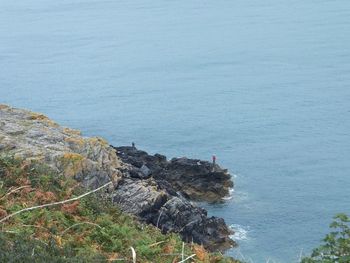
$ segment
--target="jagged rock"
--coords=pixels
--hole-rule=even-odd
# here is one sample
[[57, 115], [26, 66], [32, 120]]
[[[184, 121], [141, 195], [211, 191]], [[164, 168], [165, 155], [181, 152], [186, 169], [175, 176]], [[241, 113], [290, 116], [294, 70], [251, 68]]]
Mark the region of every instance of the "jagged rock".
[[87, 187], [94, 188], [112, 179], [117, 184], [122, 175], [119, 169], [122, 165], [122, 163], [115, 154], [115, 151], [107, 142], [100, 138], [92, 138], [82, 137], [79, 131], [60, 126], [45, 116], [40, 114], [20, 109], [12, 108], [6, 105], [0, 105], [0, 118], [1, 122], [0, 131], [0, 148], [1, 154], [13, 155], [15, 158], [24, 159], [28, 161], [35, 161], [42, 162], [68, 177], [73, 176]]
[[221, 201], [223, 197], [229, 195], [229, 190], [233, 187], [233, 183], [229, 174], [226, 169], [222, 169], [219, 165], [196, 159], [180, 158], [175, 158], [169, 161], [167, 161], [165, 156], [158, 154], [152, 156], [143, 151], [138, 150], [133, 147], [123, 146], [121, 147], [116, 147], [118, 156], [125, 162], [137, 167], [147, 166], [151, 175], [158, 180], [164, 180], [170, 183], [176, 190], [181, 192], [186, 197], [193, 200], [198, 200], [212, 202]]
[[143, 180], [139, 180], [131, 178], [124, 178], [120, 183], [114, 191], [112, 195], [113, 202], [124, 211], [138, 216], [141, 218], [148, 213], [152, 213], [159, 210], [161, 206], [165, 203], [168, 197], [166, 192], [159, 190], [157, 184], [153, 179]]
[[[120, 185], [114, 194], [114, 200], [120, 204], [127, 204], [120, 206], [123, 210], [134, 214], [143, 220], [156, 226], [166, 232], [177, 232], [187, 241], [192, 241], [204, 245], [208, 250], [226, 249], [236, 244], [228, 236], [233, 233], [227, 226], [222, 218], [212, 217], [208, 218], [206, 210], [198, 207], [185, 198], [189, 197], [196, 200], [218, 201], [227, 194], [229, 189], [233, 184], [227, 171], [204, 161], [182, 158], [172, 159], [169, 163], [164, 155], [157, 154], [152, 156], [143, 151], [138, 150], [133, 147], [123, 146], [121, 147], [116, 147], [118, 156], [125, 162], [131, 165], [124, 171], [127, 177], [133, 177], [133, 180], [128, 180]], [[133, 175], [145, 166], [149, 167], [151, 178], [144, 180], [139, 176]], [[127, 188], [122, 186], [127, 184]]]
[[161, 229], [164, 233], [173, 232], [179, 233], [185, 241], [198, 243], [210, 250], [223, 250], [231, 247], [236, 244], [228, 237], [232, 232], [227, 226], [222, 218], [212, 217], [208, 218], [207, 211], [193, 204], [174, 191], [169, 184], [165, 188], [152, 178], [146, 180], [131, 178], [124, 178], [113, 192], [112, 197], [114, 203], [124, 211], [135, 215], [143, 221], [154, 225]]
[[146, 165], [142, 165], [142, 168], [141, 166], [140, 170], [145, 177], [149, 177], [151, 175], [151, 171]]
[[223, 197], [229, 195], [229, 190], [233, 187], [233, 183], [229, 174], [226, 169], [222, 169], [218, 164], [214, 165], [206, 161], [202, 161], [197, 159], [179, 158], [174, 158], [168, 164], [164, 172], [157, 175], [157, 177], [165, 178], [168, 181], [177, 189], [180, 189], [188, 197], [195, 200], [203, 200], [211, 202], [221, 201]]
[[228, 236], [233, 233], [226, 225], [223, 219], [215, 217], [207, 218], [207, 211], [204, 209], [196, 206], [180, 197], [171, 197], [161, 208], [155, 216], [150, 219], [151, 222], [161, 228], [165, 232], [173, 232], [180, 233], [187, 242], [193, 242], [201, 244], [209, 250], [223, 250], [231, 247], [235, 244]]
[[[168, 162], [165, 156], [158, 154], [151, 156], [132, 147], [120, 147], [117, 157], [116, 150], [101, 138], [89, 138], [81, 136], [81, 132], [60, 126], [44, 115], [10, 107], [5, 105], [0, 105], [0, 154], [10, 155], [28, 162], [34, 161], [43, 163], [67, 177], [73, 177], [79, 181], [87, 188], [96, 188], [111, 180], [115, 183], [107, 193], [114, 203], [124, 211], [137, 216], [140, 220], [157, 226], [165, 232], [178, 232], [185, 240], [203, 244], [207, 248], [211, 250], [227, 248], [235, 244], [229, 237], [231, 232], [222, 218], [208, 217], [206, 211], [187, 200], [184, 196], [205, 200], [218, 200], [226, 194], [226, 188], [231, 186], [228, 173], [217, 166], [213, 168], [208, 162], [186, 159], [174, 159]], [[206, 192], [211, 194], [202, 194]]]

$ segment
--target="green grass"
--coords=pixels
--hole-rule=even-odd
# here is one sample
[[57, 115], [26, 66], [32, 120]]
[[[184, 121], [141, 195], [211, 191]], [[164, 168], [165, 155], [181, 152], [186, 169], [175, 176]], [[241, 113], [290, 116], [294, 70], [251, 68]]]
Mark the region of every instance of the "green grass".
[[[123, 213], [99, 193], [95, 193], [77, 201], [63, 205], [37, 209], [21, 213], [0, 224], [0, 262], [112, 262], [117, 259], [124, 259], [116, 262], [132, 262], [131, 246], [137, 252], [137, 262], [177, 262], [181, 260], [182, 241], [178, 235], [174, 234], [163, 235], [157, 228], [149, 225], [142, 224], [131, 216]], [[0, 161], [0, 218], [24, 208], [68, 199], [79, 195], [87, 190], [82, 189], [76, 181], [71, 178], [65, 178], [54, 172], [43, 164], [30, 164], [8, 157], [1, 156]], [[210, 254], [198, 245], [185, 244], [185, 255], [197, 254], [191, 261], [198, 262], [238, 262], [218, 254]]]

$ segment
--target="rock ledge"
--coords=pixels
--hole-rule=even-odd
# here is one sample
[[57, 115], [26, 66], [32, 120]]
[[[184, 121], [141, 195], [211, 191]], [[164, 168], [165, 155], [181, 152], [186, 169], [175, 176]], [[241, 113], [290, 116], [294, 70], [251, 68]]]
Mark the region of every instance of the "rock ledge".
[[167, 161], [165, 156], [157, 154], [153, 156], [132, 147], [112, 147], [104, 139], [83, 137], [79, 131], [63, 127], [41, 114], [14, 108], [0, 104], [0, 154], [10, 155], [29, 162], [35, 161], [44, 163], [66, 177], [73, 177], [89, 189], [98, 187], [112, 179], [114, 186], [105, 193], [119, 207], [124, 211], [137, 216], [140, 220], [158, 227], [164, 232], [175, 232], [180, 234], [185, 241], [203, 244], [208, 250], [224, 250], [236, 244], [229, 237], [232, 232], [221, 218], [207, 216], [207, 211], [194, 204], [190, 200], [202, 200], [212, 202], [220, 201], [226, 195], [233, 184], [227, 171], [204, 161], [182, 158], [178, 158]]

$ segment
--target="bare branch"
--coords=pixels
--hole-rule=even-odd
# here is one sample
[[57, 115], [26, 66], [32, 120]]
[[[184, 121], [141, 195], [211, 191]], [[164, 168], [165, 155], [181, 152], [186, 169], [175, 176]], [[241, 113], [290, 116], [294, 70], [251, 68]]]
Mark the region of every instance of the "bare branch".
[[160, 244], [164, 243], [166, 241], [160, 241], [149, 245], [149, 247], [153, 247]]
[[181, 258], [183, 262], [184, 259], [184, 242], [182, 242], [182, 254], [181, 252], [182, 257]]
[[177, 263], [182, 263], [194, 257], [195, 256], [197, 255], [195, 254], [191, 254], [193, 255], [189, 256], [183, 260], [182, 260]]
[[25, 185], [20, 187], [19, 187], [12, 190], [1, 197], [0, 200], [4, 199], [6, 197], [11, 194], [20, 190], [24, 188], [28, 188], [32, 186], [28, 185]]
[[5, 217], [0, 220], [0, 223], [2, 223], [12, 217], [16, 215], [26, 211], [30, 211], [35, 209], [47, 207], [64, 204], [70, 202], [75, 201], [84, 197], [100, 190], [106, 187], [111, 184], [113, 183], [111, 181], [105, 184], [100, 187], [96, 188], [96, 189], [83, 194], [77, 197], [72, 198], [70, 199], [52, 203], [41, 205], [36, 206], [23, 209], [9, 215]]
[[136, 253], [134, 248], [132, 247], [130, 247], [130, 248], [132, 252], [133, 263], [136, 263]]

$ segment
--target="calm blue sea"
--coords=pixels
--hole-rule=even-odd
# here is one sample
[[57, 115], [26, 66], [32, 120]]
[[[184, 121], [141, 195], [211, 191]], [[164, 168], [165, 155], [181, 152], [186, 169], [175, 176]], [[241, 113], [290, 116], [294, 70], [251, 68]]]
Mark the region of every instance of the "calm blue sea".
[[221, 205], [206, 206], [211, 214], [221, 216], [237, 230], [236, 238], [241, 246], [227, 253], [254, 262], [296, 262], [301, 254], [309, 253], [311, 248], [317, 245], [328, 229], [332, 216], [339, 212], [350, 212], [350, 0], [215, 0], [162, 1], [158, 0], [61, 0], [57, 1], [37, 0], [16, 1], [0, 0], [0, 102], [43, 112], [64, 125], [80, 129], [87, 135], [100, 135], [116, 145], [125, 145], [135, 141], [137, 146], [152, 153], [161, 152], [171, 157], [185, 156], [209, 159], [215, 153], [220, 164], [235, 174], [235, 189], [232, 199]]

